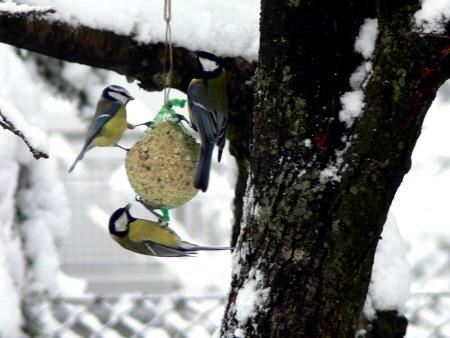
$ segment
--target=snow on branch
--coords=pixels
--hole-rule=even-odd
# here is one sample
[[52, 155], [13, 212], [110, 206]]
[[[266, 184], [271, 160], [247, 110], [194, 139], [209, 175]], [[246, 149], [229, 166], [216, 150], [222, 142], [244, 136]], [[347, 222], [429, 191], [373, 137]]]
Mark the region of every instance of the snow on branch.
[[36, 127], [29, 124], [18, 110], [11, 104], [0, 97], [0, 126], [10, 131], [22, 139], [36, 159], [44, 158], [48, 158], [48, 150], [47, 138], [45, 133]]
[[[207, 50], [218, 55], [234, 57], [241, 56], [250, 61], [257, 61], [259, 42], [259, 22], [260, 0], [248, 0], [244, 1], [236, 0], [219, 1], [201, 0], [172, 1], [172, 13], [171, 22], [173, 43], [177, 46], [193, 50]], [[132, 36], [135, 41], [141, 44], [156, 44], [165, 42], [165, 27], [162, 15], [162, 1], [143, 1], [139, 0], [121, 1], [97, 1], [37, 0], [27, 0], [27, 4], [52, 6], [58, 12], [51, 18], [75, 27], [80, 25], [99, 30], [108, 30], [120, 35]]]
[[422, 0], [421, 3], [422, 7], [419, 11], [415, 13], [414, 17], [415, 17], [416, 24], [420, 30], [422, 30], [426, 33], [444, 33], [446, 26], [450, 20], [450, 4], [449, 0]]
[[[20, 17], [0, 15], [0, 42], [59, 59], [114, 71], [130, 78], [138, 80], [143, 88], [149, 90], [159, 90], [163, 87], [162, 74], [164, 70], [164, 43], [141, 43], [135, 40], [132, 35], [119, 34], [113, 31], [104, 29], [96, 29], [80, 24], [75, 26], [64, 22], [44, 17]], [[230, 88], [244, 98], [244, 93], [252, 95], [250, 86], [245, 85], [245, 81], [250, 80], [257, 65], [239, 56], [225, 59], [230, 75], [228, 83]], [[196, 63], [185, 48], [174, 46], [174, 64], [177, 76], [173, 83], [173, 87], [182, 90], [186, 89], [197, 67]], [[228, 96], [233, 96], [231, 91]]]
[[36, 6], [32, 6], [24, 4], [17, 4], [13, 2], [7, 2], [5, 3], [0, 3], [0, 15], [15, 16], [21, 16], [40, 15], [51, 14], [57, 12], [53, 8], [49, 7]]

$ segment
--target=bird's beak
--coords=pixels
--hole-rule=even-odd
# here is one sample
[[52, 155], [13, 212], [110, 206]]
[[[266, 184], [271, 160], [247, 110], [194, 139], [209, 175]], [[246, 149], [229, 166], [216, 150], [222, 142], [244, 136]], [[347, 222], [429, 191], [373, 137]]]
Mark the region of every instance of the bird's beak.
[[131, 96], [128, 96], [129, 100], [135, 100], [135, 98]]
[[131, 203], [129, 203], [123, 208], [126, 209], [128, 211], [131, 207]]

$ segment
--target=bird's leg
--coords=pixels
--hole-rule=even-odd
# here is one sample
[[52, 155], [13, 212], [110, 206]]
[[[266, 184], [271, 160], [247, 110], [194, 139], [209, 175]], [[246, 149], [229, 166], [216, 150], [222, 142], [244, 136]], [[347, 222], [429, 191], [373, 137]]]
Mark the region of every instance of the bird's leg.
[[140, 203], [150, 212], [158, 219], [158, 223], [163, 227], [167, 227], [168, 226], [168, 222], [164, 217], [164, 216], [160, 214], [155, 211], [156, 208], [154, 208], [145, 203], [140, 196], [136, 196], [135, 199], [136, 201]]
[[128, 152], [130, 149], [131, 148], [128, 148], [121, 146], [120, 145], [116, 143], [115, 145], [114, 143], [114, 147], [117, 147], [124, 150]]
[[135, 125], [128, 123], [127, 126], [128, 129], [133, 129], [139, 126], [145, 125], [145, 126], [149, 127], [153, 125], [153, 122], [151, 121], [147, 121], [149, 122], [142, 123]]
[[176, 118], [178, 118], [179, 121], [178, 122], [180, 123], [184, 121], [185, 122], [193, 129], [195, 130], [195, 129], [191, 122], [184, 116], [180, 114], [174, 114]]

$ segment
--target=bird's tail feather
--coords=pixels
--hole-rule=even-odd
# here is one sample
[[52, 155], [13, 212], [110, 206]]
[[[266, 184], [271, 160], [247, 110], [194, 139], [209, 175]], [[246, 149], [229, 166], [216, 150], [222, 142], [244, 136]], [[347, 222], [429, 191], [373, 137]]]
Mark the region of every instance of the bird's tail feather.
[[199, 251], [210, 251], [227, 250], [231, 250], [234, 248], [232, 247], [217, 247], [201, 246], [197, 245], [187, 242], [183, 241], [181, 245], [182, 250], [187, 252], [194, 251], [192, 252]]
[[196, 248], [195, 246], [195, 251], [212, 251], [227, 250], [231, 250], [234, 248], [232, 247], [213, 247], [201, 246], [197, 246]]
[[68, 172], [71, 173], [75, 167], [78, 162], [79, 161], [83, 159], [84, 155], [87, 150], [87, 148], [85, 145], [77, 157], [74, 162], [69, 169]]
[[218, 153], [218, 162], [222, 161], [221, 160], [223, 149], [224, 148], [219, 148]]
[[199, 158], [197, 164], [196, 175], [194, 183], [195, 188], [200, 189], [204, 192], [206, 191], [208, 187], [210, 171], [212, 154], [214, 146], [214, 144], [206, 144], [204, 147], [203, 144], [200, 148]]

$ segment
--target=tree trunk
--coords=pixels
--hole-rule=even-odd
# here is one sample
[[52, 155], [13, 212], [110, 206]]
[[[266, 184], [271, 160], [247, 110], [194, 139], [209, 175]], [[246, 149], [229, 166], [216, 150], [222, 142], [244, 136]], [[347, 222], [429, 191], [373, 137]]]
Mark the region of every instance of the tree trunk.
[[[294, 1], [274, 1], [262, 0], [260, 57], [257, 72], [257, 97], [254, 115], [254, 136], [241, 232], [236, 246], [231, 290], [221, 332], [223, 337], [354, 337], [369, 284], [375, 251], [390, 204], [399, 185], [410, 166], [410, 157], [426, 112], [433, 100], [438, 87], [448, 75], [449, 60], [445, 42], [429, 41], [412, 33], [414, 12], [418, 9], [419, 1]], [[364, 108], [361, 115], [349, 123], [340, 120], [341, 96], [350, 90], [349, 78], [363, 60], [354, 50], [354, 43], [365, 18], [378, 18], [378, 35], [372, 59], [372, 72], [359, 88], [364, 94]]]

